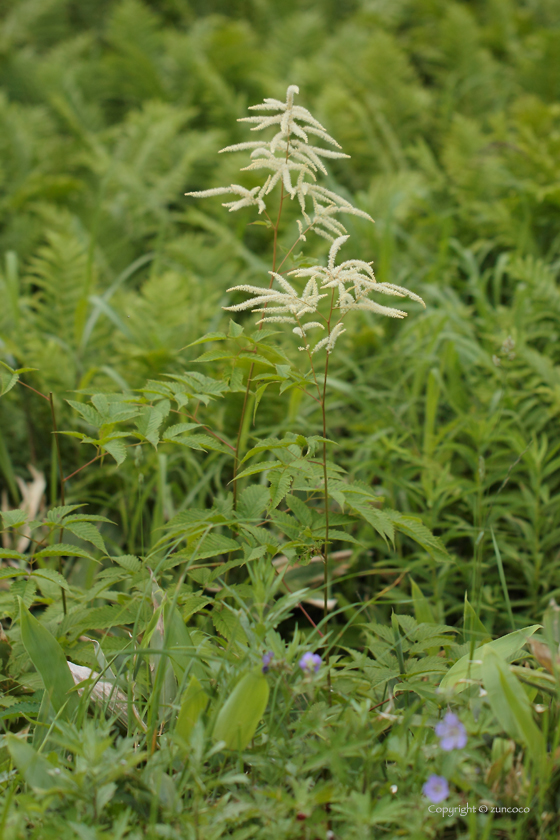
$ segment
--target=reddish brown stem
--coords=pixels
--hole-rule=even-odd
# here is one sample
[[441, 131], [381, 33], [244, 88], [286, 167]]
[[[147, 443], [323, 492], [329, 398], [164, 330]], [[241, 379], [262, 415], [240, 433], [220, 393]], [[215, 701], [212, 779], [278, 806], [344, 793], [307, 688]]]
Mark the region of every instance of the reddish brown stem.
[[31, 386], [30, 386], [24, 382], [21, 379], [17, 381], [24, 387], [32, 391], [47, 401], [50, 402], [50, 398], [41, 392]]

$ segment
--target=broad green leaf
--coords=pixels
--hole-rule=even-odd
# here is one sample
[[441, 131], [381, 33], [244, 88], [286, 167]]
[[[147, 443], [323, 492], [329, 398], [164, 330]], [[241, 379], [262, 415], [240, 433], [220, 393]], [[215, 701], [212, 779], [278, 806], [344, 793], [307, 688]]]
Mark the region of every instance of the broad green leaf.
[[233, 338], [238, 338], [243, 334], [244, 330], [243, 326], [230, 319], [229, 326], [228, 337]]
[[170, 656], [173, 670], [179, 684], [181, 684], [186, 670], [190, 665], [193, 673], [203, 682], [207, 682], [200, 660], [195, 656], [195, 647], [189, 631], [177, 607], [173, 607], [171, 603], [165, 603], [163, 612], [166, 637], [166, 648], [174, 653]]
[[413, 601], [413, 606], [416, 619], [418, 623], [434, 624], [435, 622], [431, 606], [414, 580], [410, 577], [411, 593]]
[[51, 772], [55, 769], [45, 756], [39, 753], [28, 743], [24, 739], [8, 732], [6, 736], [6, 741], [10, 755], [19, 772], [27, 784], [35, 790], [45, 792], [56, 786], [57, 777]]
[[188, 686], [182, 697], [180, 709], [176, 723], [175, 732], [184, 742], [188, 743], [193, 729], [200, 716], [207, 707], [209, 699], [198, 679], [194, 675], [190, 678]]
[[16, 373], [11, 373], [0, 368], [0, 396], [4, 396], [6, 394], [16, 385], [19, 380], [19, 375]]
[[536, 761], [545, 754], [545, 746], [543, 734], [534, 721], [532, 708], [524, 688], [511, 671], [509, 666], [490, 646], [486, 644], [482, 657], [481, 674], [484, 687], [493, 712], [505, 732], [517, 741], [523, 743]]
[[74, 686], [74, 681], [61, 646], [48, 630], [30, 613], [20, 598], [20, 618], [22, 641], [27, 653], [36, 669], [42, 677], [45, 689], [49, 696], [53, 708], [56, 714], [65, 706], [61, 716], [69, 720], [78, 708], [78, 696], [73, 692]]
[[216, 741], [224, 741], [226, 750], [241, 750], [245, 749], [253, 737], [260, 720], [265, 712], [269, 694], [269, 685], [260, 668], [256, 668], [241, 678], [219, 712], [213, 731], [213, 736]]
[[504, 661], [515, 656], [527, 641], [541, 626], [537, 624], [520, 630], [515, 631], [475, 649], [475, 656], [472, 662], [470, 658], [470, 654], [466, 654], [455, 663], [442, 680], [440, 684], [440, 690], [448, 690], [455, 687], [457, 693], [465, 689], [468, 684], [459, 682], [468, 678], [472, 680], [481, 680], [480, 666], [485, 650], [490, 647]]
[[253, 411], [253, 425], [255, 425], [258, 408], [267, 388], [270, 383], [265, 383], [258, 388], [255, 394], [255, 397]]
[[476, 613], [474, 609], [468, 600], [467, 593], [465, 593], [464, 604], [464, 636], [465, 642], [470, 641], [474, 638], [477, 646], [484, 644], [491, 641], [492, 637]]

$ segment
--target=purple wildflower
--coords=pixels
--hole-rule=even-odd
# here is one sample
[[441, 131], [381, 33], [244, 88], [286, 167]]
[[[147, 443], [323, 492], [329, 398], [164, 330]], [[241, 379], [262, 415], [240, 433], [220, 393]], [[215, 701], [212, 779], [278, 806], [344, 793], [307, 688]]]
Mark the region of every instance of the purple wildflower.
[[305, 673], [318, 672], [322, 662], [321, 658], [318, 654], [314, 654], [310, 652], [306, 652], [301, 658], [299, 662], [299, 666]]
[[449, 751], [456, 749], [462, 749], [466, 746], [467, 740], [467, 734], [464, 726], [456, 715], [451, 712], [447, 712], [443, 720], [438, 723], [435, 728], [436, 735], [440, 738], [440, 746], [442, 750]]
[[267, 673], [269, 669], [272, 660], [274, 656], [273, 652], [268, 652], [264, 653], [262, 657], [262, 672]]
[[446, 799], [449, 795], [449, 786], [446, 778], [432, 774], [423, 786], [422, 790], [425, 797], [426, 797], [433, 803], [438, 803]]

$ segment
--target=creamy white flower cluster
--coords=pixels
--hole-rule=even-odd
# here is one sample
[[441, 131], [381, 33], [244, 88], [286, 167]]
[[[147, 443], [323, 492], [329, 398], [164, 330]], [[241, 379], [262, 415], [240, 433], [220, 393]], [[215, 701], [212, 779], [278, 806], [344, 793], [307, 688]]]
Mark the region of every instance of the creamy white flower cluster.
[[[248, 141], [226, 147], [220, 152], [231, 152], [251, 150], [251, 163], [240, 171], [266, 170], [270, 173], [263, 185], [248, 189], [238, 184], [185, 194], [201, 198], [232, 193], [237, 199], [223, 204], [232, 212], [250, 206], [256, 206], [260, 215], [266, 210], [266, 198], [278, 184], [282, 184], [286, 195], [298, 199], [305, 224], [298, 220], [300, 238], [305, 240], [305, 232], [311, 230], [331, 241], [345, 233], [346, 229], [335, 216], [341, 213], [348, 213], [373, 221], [369, 215], [335, 193], [317, 184], [317, 173], [328, 174], [323, 160], [350, 157], [339, 150], [340, 146], [326, 131], [324, 127], [304, 107], [294, 105], [294, 95], [299, 93], [299, 87], [292, 85], [287, 88], [286, 102], [266, 97], [262, 104], [250, 106], [250, 110], [276, 112], [272, 115], [244, 117], [238, 121], [253, 123], [252, 131], [259, 131], [271, 127], [279, 128], [270, 141]], [[309, 137], [321, 139], [335, 149], [322, 148], [311, 143]]]
[[[343, 319], [350, 311], [363, 310], [395, 318], [404, 318], [408, 314], [401, 310], [379, 304], [368, 296], [373, 292], [379, 292], [383, 294], [402, 298], [407, 297], [425, 306], [422, 298], [405, 288], [394, 284], [377, 282], [370, 263], [354, 259], [335, 265], [338, 252], [350, 236], [344, 235], [334, 240], [329, 252], [327, 266], [316, 265], [309, 268], [300, 268], [289, 272], [288, 276], [308, 280], [301, 296], [288, 280], [276, 272], [270, 272], [280, 290], [246, 285], [235, 286], [227, 291], [244, 291], [253, 296], [242, 303], [226, 308], [230, 311], [237, 312], [249, 309], [257, 313], [265, 313], [257, 322], [282, 322], [294, 324], [293, 332], [305, 342], [299, 349], [313, 353], [323, 348], [329, 353], [333, 351], [336, 341], [344, 332]], [[328, 335], [320, 340], [312, 348], [308, 341], [307, 332], [313, 329], [327, 330]], [[320, 300], [330, 298], [330, 312], [326, 315], [319, 311]], [[303, 321], [309, 316], [315, 316], [315, 320]]]

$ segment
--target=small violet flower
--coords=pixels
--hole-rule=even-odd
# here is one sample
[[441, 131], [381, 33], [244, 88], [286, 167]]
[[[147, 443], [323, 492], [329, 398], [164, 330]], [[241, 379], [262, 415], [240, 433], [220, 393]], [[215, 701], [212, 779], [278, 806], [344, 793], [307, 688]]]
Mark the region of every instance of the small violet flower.
[[436, 734], [440, 739], [440, 747], [445, 751], [450, 751], [456, 749], [462, 749], [466, 746], [467, 740], [467, 734], [464, 726], [456, 715], [451, 712], [447, 712], [443, 719], [435, 727]]
[[318, 654], [314, 654], [310, 652], [306, 652], [301, 658], [299, 662], [299, 666], [305, 673], [310, 674], [313, 672], [318, 672], [322, 662], [321, 658]]
[[264, 653], [262, 657], [262, 672], [267, 673], [274, 655], [271, 651]]
[[438, 803], [446, 799], [449, 795], [449, 787], [447, 779], [444, 777], [432, 774], [423, 786], [422, 790], [425, 797], [429, 799], [433, 803]]

